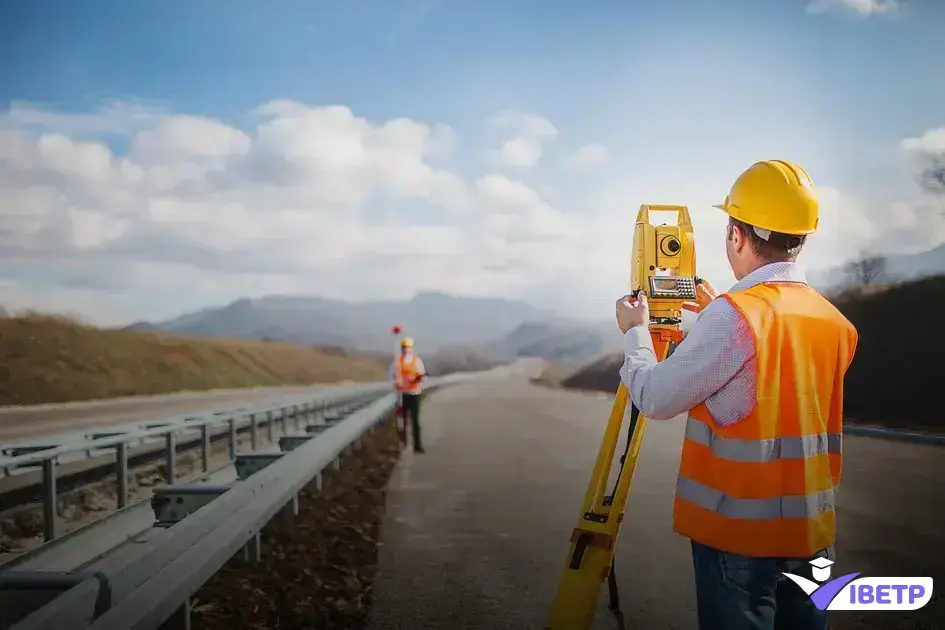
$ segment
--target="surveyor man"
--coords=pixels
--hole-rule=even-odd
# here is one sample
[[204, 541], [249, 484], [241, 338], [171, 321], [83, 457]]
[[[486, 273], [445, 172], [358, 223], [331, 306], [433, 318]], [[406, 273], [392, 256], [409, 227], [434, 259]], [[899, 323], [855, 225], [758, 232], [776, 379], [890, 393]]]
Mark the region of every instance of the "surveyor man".
[[809, 174], [797, 164], [779, 160], [755, 163], [738, 177], [720, 209], [729, 215], [724, 248], [737, 282], [728, 293], [718, 296], [711, 286], [701, 288], [698, 301], [685, 307], [700, 313], [688, 335], [665, 361], [657, 363], [648, 329], [649, 317], [646, 295], [618, 299], [616, 318], [624, 337], [626, 358], [620, 373], [635, 405], [649, 419], [664, 420], [689, 412], [674, 502], [674, 531], [691, 540], [699, 624], [701, 630], [825, 630], [828, 621], [799, 587], [781, 574], [787, 572], [810, 576], [810, 560], [827, 565], [834, 560], [835, 500], [841, 469], [843, 380], [858, 343], [856, 329], [838, 310], [808, 284], [796, 260], [807, 238], [818, 227], [819, 203]]
[[399, 356], [395, 358], [390, 368], [390, 379], [394, 384], [402, 399], [404, 413], [410, 415], [414, 452], [423, 454], [419, 417], [422, 388], [421, 382], [426, 373], [422, 360], [413, 352], [414, 344], [413, 339], [409, 337], [403, 337], [400, 344], [401, 351]]

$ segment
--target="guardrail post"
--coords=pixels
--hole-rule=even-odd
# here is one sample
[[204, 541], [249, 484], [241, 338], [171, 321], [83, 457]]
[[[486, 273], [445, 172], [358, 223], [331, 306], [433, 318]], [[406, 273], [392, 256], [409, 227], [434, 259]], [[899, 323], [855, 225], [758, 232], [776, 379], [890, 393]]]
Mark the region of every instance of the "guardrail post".
[[261, 560], [261, 536], [259, 532], [256, 532], [250, 539], [243, 548], [243, 559], [255, 563], [262, 561]]
[[57, 506], [56, 459], [48, 459], [43, 461], [42, 467], [43, 489], [43, 519], [44, 541], [48, 542], [56, 538], [57, 520]]
[[229, 433], [228, 438], [228, 442], [229, 458], [231, 462], [234, 461], [237, 453], [237, 435], [235, 418], [231, 416], [228, 420], [228, 429]]
[[210, 463], [211, 443], [209, 426], [205, 424], [201, 426], [201, 432], [202, 446], [201, 450], [202, 470], [205, 474], [209, 471]]
[[256, 451], [258, 444], [258, 425], [256, 415], [255, 413], [250, 414], [250, 428], [251, 446], [251, 450]]
[[[274, 426], [275, 418], [274, 414], [271, 410], [266, 412], [267, 422], [267, 438], [269, 443], [272, 444], [275, 438], [274, 430]], [[284, 407], [281, 412], [282, 413], [286, 412], [285, 411]]]
[[166, 480], [169, 485], [173, 485], [176, 479], [176, 435], [173, 431], [166, 433]]
[[191, 630], [191, 607], [192, 603], [190, 598], [187, 598], [179, 609], [160, 626], [158, 630]]
[[128, 498], [128, 446], [126, 442], [122, 442], [117, 445], [116, 451], [117, 486], [116, 491], [118, 508], [123, 508], [127, 506]]
[[286, 504], [283, 509], [283, 517], [286, 523], [290, 525], [294, 522], [295, 517], [297, 517], [299, 513], [299, 497], [297, 493], [288, 504]]

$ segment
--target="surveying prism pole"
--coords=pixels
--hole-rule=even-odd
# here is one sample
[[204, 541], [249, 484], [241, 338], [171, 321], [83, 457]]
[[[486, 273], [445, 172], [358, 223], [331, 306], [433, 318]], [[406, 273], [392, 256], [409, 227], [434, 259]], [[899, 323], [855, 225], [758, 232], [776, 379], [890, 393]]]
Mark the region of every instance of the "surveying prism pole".
[[[397, 392], [397, 403], [395, 409], [395, 422], [398, 435], [402, 444], [407, 445], [407, 424], [406, 420], [402, 393]], [[395, 365], [399, 361], [400, 355], [400, 342], [398, 340], [393, 353], [393, 360]], [[392, 334], [396, 337], [404, 330], [399, 324], [393, 326], [391, 330]]]
[[[609, 581], [610, 609], [615, 615], [620, 627], [624, 627], [613, 565], [614, 555], [635, 469], [646, 428], [646, 419], [632, 403], [627, 387], [620, 382], [586, 492], [577, 524], [572, 533], [565, 568], [559, 584], [546, 630], [585, 630], [592, 627], [600, 588], [605, 579]], [[634, 297], [642, 290], [646, 293], [650, 311], [649, 330], [658, 362], [668, 357], [670, 345], [681, 342], [682, 301], [696, 300], [695, 249], [691, 221], [687, 206], [642, 205], [638, 211], [633, 240], [633, 259], [631, 267], [631, 292]], [[626, 444], [613, 491], [607, 495], [606, 487], [610, 478], [628, 405], [631, 409]], [[650, 223], [649, 211], [677, 213], [677, 224], [655, 226]]]

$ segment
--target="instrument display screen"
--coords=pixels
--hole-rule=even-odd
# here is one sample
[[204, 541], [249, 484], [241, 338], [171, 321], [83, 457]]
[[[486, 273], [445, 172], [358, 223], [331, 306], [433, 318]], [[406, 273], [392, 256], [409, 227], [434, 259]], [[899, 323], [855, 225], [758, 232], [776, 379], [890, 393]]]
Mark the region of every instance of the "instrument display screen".
[[691, 277], [676, 276], [672, 277], [663, 277], [651, 276], [649, 279], [650, 290], [649, 297], [656, 299], [683, 299], [692, 300], [696, 299], [695, 288], [695, 279]]

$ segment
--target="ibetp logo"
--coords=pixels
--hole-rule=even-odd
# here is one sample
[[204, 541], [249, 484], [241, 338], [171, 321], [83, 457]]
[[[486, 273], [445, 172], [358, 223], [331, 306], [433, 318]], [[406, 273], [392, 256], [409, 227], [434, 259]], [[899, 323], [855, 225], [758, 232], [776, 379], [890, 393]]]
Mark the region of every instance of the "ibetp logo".
[[793, 581], [804, 591], [819, 610], [916, 610], [923, 607], [930, 601], [933, 590], [933, 579], [928, 577], [858, 577], [860, 573], [847, 574], [829, 581], [833, 562], [825, 558], [816, 558], [810, 562], [814, 579], [822, 584], [791, 573], [782, 573]]

